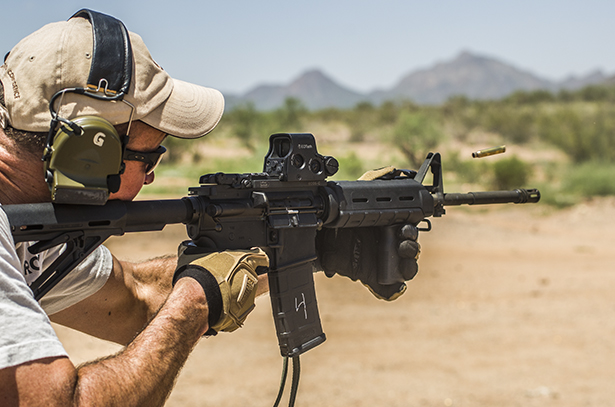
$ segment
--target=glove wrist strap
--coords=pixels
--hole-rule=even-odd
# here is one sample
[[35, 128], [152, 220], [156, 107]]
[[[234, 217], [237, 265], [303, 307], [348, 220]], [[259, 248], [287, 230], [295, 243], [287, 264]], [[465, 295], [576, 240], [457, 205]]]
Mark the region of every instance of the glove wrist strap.
[[[202, 287], [205, 293], [209, 309], [208, 320], [209, 327], [214, 326], [218, 321], [221, 315], [223, 307], [223, 302], [221, 292], [216, 278], [206, 269], [200, 266], [192, 264], [190, 264], [177, 270], [174, 276], [173, 285], [181, 278], [190, 277], [196, 280]], [[205, 335], [216, 334], [210, 332], [211, 328]]]

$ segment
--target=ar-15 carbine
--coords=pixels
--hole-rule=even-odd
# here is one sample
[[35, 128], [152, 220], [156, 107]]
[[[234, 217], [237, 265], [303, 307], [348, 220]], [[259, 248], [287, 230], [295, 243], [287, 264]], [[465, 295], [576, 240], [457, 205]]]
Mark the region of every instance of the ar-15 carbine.
[[[283, 356], [295, 357], [325, 341], [319, 317], [313, 278], [317, 256], [315, 242], [317, 230], [324, 228], [383, 227], [378, 274], [379, 284], [392, 284], [405, 281], [398, 268], [399, 261], [394, 243], [397, 225], [427, 223], [421, 230], [431, 230], [430, 216], [442, 217], [446, 205], [538, 202], [541, 194], [536, 189], [458, 194], [443, 193], [441, 155], [430, 153], [418, 171], [403, 171], [399, 176], [371, 181], [326, 181], [327, 177], [337, 173], [338, 163], [335, 158], [319, 155], [312, 134], [273, 134], [262, 173], [228, 174], [221, 173], [204, 175], [200, 178], [200, 187], [189, 188], [189, 196], [180, 199], [125, 202], [112, 200], [101, 206], [74, 205], [45, 203], [1, 206], [8, 216], [15, 242], [38, 241], [30, 249], [34, 253], [65, 243], [66, 250], [30, 287], [38, 300], [109, 236], [133, 232], [162, 230], [166, 224], [185, 223], [189, 237], [198, 246], [216, 250], [262, 247], [271, 259], [268, 274], [271, 301], [280, 349]], [[429, 171], [434, 175], [432, 185], [422, 184]]]

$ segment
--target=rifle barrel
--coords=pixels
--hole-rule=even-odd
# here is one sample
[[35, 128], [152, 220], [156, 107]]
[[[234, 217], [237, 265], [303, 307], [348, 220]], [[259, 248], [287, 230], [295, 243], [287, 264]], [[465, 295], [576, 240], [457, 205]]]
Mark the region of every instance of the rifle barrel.
[[443, 205], [447, 206], [464, 205], [494, 204], [503, 203], [537, 203], [540, 199], [540, 192], [536, 189], [514, 189], [516, 190], [504, 191], [472, 192], [468, 193], [445, 193], [443, 196]]

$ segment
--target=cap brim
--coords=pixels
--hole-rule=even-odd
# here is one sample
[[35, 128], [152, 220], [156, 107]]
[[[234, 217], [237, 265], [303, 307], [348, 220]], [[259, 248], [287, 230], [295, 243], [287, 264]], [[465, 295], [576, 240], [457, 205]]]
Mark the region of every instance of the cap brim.
[[224, 110], [224, 98], [221, 92], [211, 88], [204, 87], [173, 79], [173, 90], [167, 100], [140, 120], [172, 136], [189, 139], [201, 137], [208, 133], [217, 125], [221, 118]]

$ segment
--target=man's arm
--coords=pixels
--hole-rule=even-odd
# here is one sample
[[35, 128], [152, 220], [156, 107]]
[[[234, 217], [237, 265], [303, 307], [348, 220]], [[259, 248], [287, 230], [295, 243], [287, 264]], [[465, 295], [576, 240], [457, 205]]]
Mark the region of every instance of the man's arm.
[[[125, 345], [129, 343], [161, 307], [172, 289], [171, 283], [173, 274], [177, 263], [177, 256], [167, 256], [154, 259], [140, 263], [132, 263], [113, 259], [113, 271], [104, 286], [95, 294], [64, 310], [50, 316], [52, 321], [99, 338]], [[268, 280], [266, 275], [260, 276], [256, 296], [268, 292]]]
[[52, 321], [96, 337], [125, 345], [129, 343], [156, 313], [164, 302], [171, 291], [172, 276], [177, 262], [177, 257], [162, 257], [139, 263], [120, 261], [113, 257], [113, 270], [104, 286], [91, 296], [68, 308], [50, 316]]
[[208, 328], [208, 306], [202, 287], [192, 278], [184, 278], [179, 281], [158, 313], [136, 338], [123, 350], [115, 355], [75, 368], [68, 358], [63, 357], [42, 359], [0, 370], [0, 405], [9, 407], [19, 405], [40, 406], [103, 405], [108, 406], [163, 405], [178, 373], [193, 347]]

